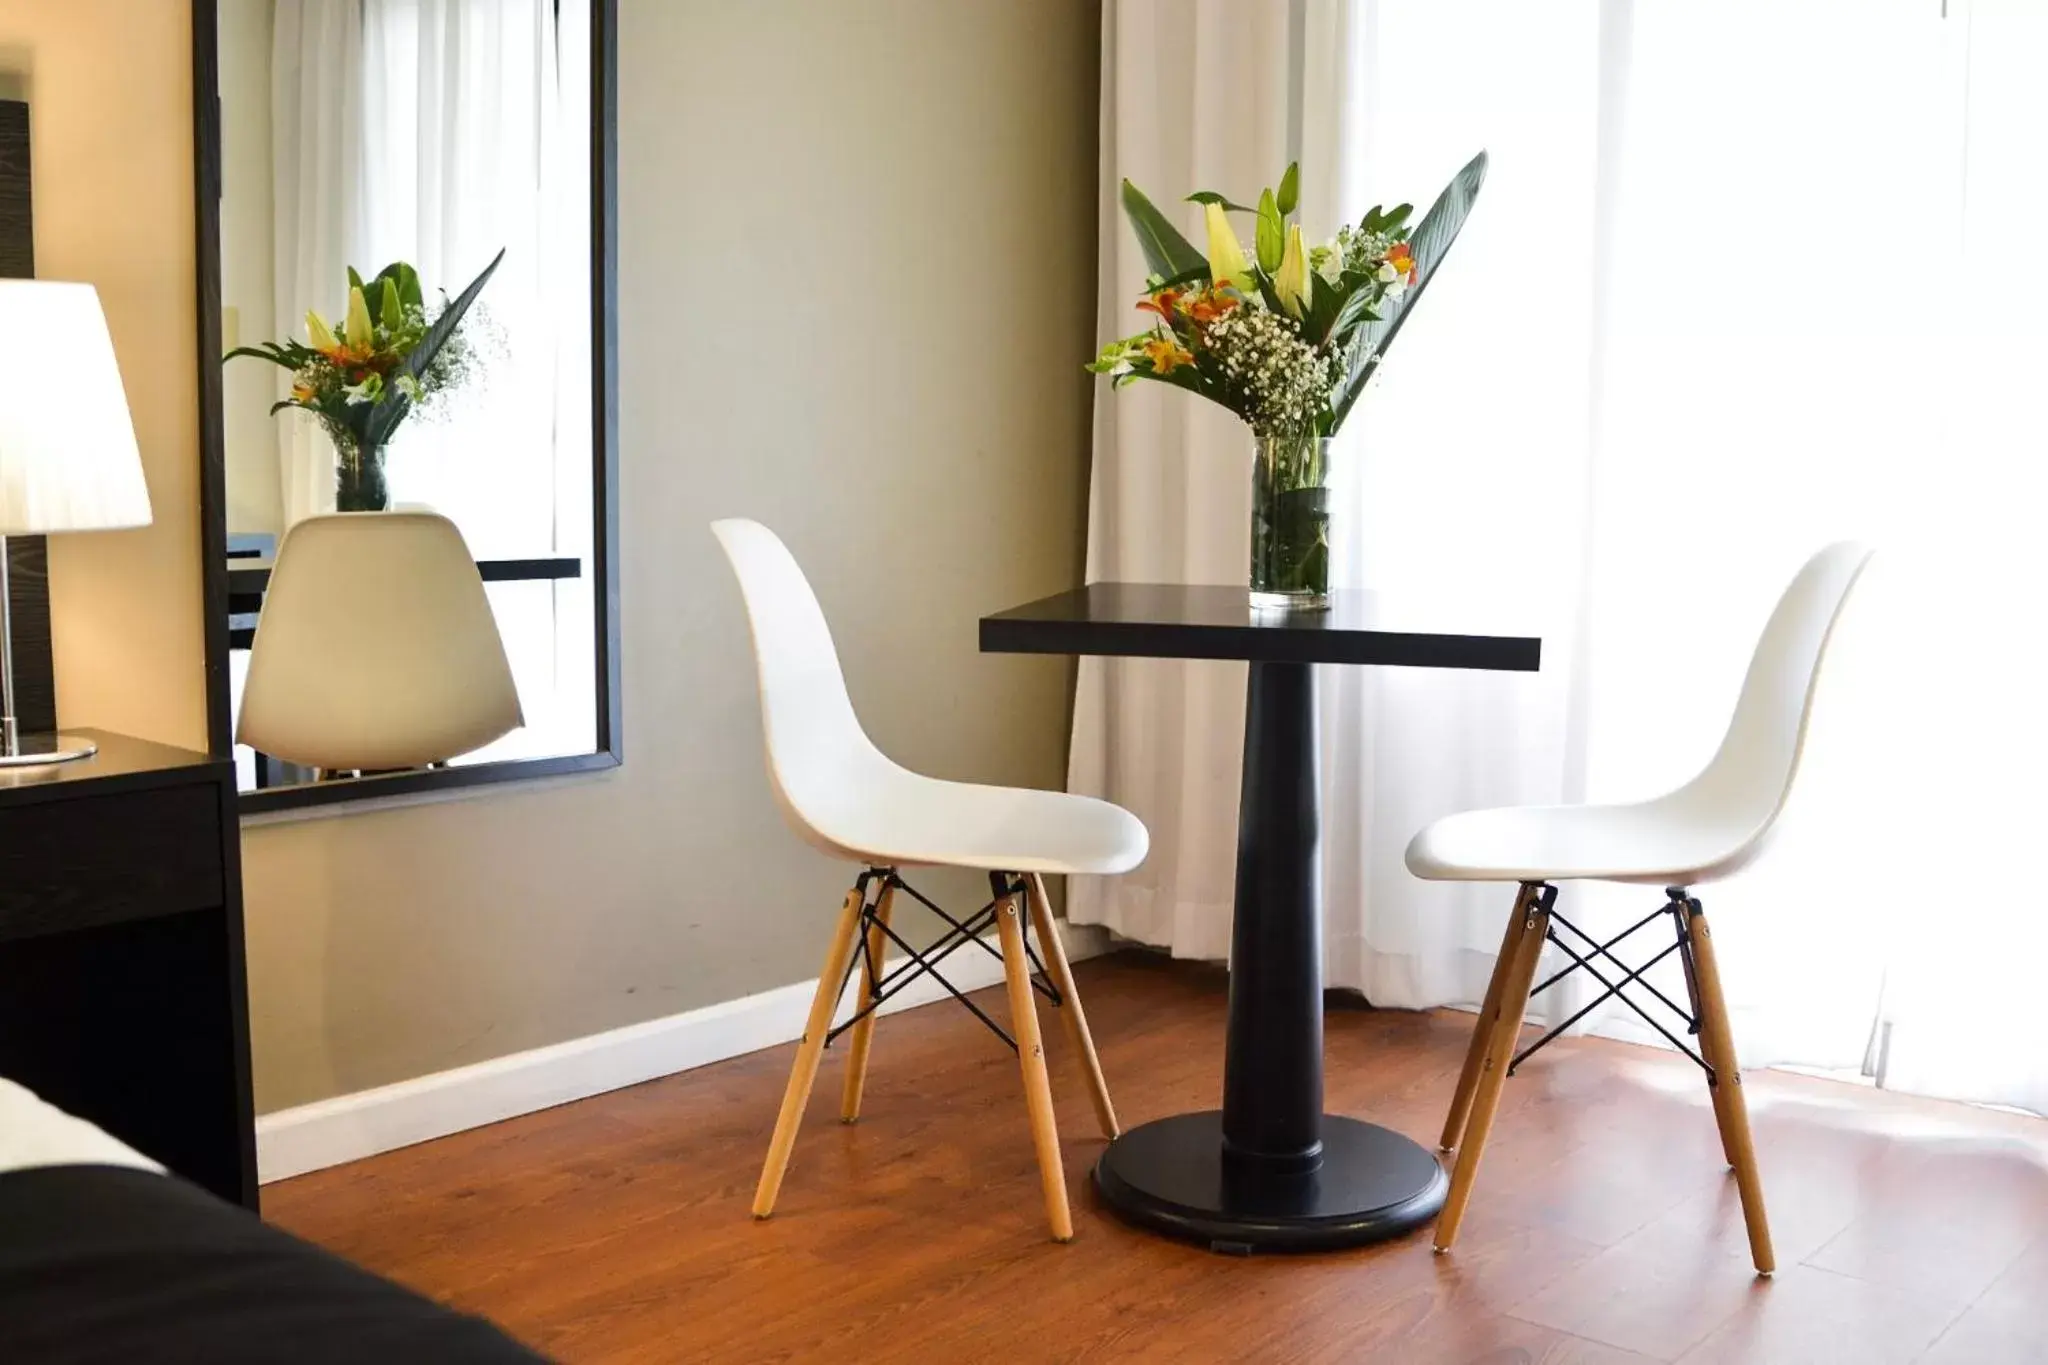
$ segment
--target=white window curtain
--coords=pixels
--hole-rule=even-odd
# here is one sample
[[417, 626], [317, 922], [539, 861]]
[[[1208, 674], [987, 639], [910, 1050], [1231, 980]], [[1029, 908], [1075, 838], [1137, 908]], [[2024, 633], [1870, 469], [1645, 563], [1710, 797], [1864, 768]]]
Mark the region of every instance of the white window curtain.
[[[1784, 838], [1753, 872], [1712, 890], [1745, 1059], [1869, 1071], [1894, 1088], [2048, 1110], [2048, 1066], [2026, 1012], [2048, 935], [2011, 863], [2044, 814], [2033, 780], [2048, 752], [2034, 606], [2047, 582], [2031, 532], [2047, 438], [2035, 393], [2047, 351], [2048, 271], [2031, 240], [2048, 207], [2048, 94], [2033, 75], [2048, 52], [2048, 12], [2019, 0], [1728, 0], [1645, 5], [1623, 0], [1261, 0], [1254, 4], [1113, 0], [1105, 14], [1102, 335], [1128, 332], [1141, 265], [1109, 193], [1125, 174], [1164, 201], [1199, 185], [1242, 196], [1302, 154], [1310, 228], [1320, 233], [1375, 201], [1427, 197], [1480, 145], [1493, 152], [1491, 178], [1462, 237], [1346, 434], [1340, 577], [1452, 612], [1471, 599], [1541, 603], [1546, 666], [1534, 679], [1380, 670], [1323, 670], [1324, 863], [1329, 980], [1395, 1007], [1468, 1002], [1478, 997], [1506, 909], [1502, 890], [1426, 887], [1407, 879], [1399, 853], [1421, 823], [1468, 805], [1643, 796], [1689, 777], [1718, 739], [1750, 646], [1776, 592], [1812, 548], [1850, 533], [1883, 552], [1844, 625]], [[1215, 664], [1088, 663], [1077, 701], [1071, 785], [1129, 803], [1153, 829], [1155, 854], [1138, 877], [1075, 889], [1076, 916], [1188, 956], [1222, 958], [1227, 942], [1243, 674]], [[1226, 415], [1142, 386], [1098, 399], [1090, 576], [1240, 582], [1245, 561], [1247, 440]], [[1650, 907], [1625, 888], [1568, 888], [1565, 909], [1588, 927], [1618, 929]], [[1255, 147], [1205, 132], [1265, 118], [1273, 125]], [[1593, 1026], [1644, 1040], [1655, 1035], [1610, 1009]]]
[[[346, 269], [358, 260], [367, 228], [360, 188], [364, 172], [363, 5], [357, 0], [278, 0], [273, 13], [272, 98], [274, 337], [304, 337], [308, 308], [332, 318]], [[302, 413], [287, 410], [276, 415], [283, 524], [287, 526], [309, 515], [335, 510], [335, 453], [323, 432]], [[276, 376], [276, 398], [285, 397], [291, 380], [281, 370]]]
[[[556, 547], [559, 536], [588, 538], [587, 518], [558, 515], [559, 467], [589, 471], [588, 258], [587, 17], [576, 4], [558, 33], [556, 0], [279, 0], [273, 33], [276, 324], [281, 334], [303, 335], [305, 312], [339, 313], [347, 266], [370, 272], [397, 258], [414, 263], [429, 291], [459, 292], [502, 247], [506, 256], [472, 314], [480, 362], [475, 377], [439, 416], [426, 412], [402, 426], [388, 453], [394, 500], [432, 505], [458, 521], [477, 553], [522, 554]], [[290, 411], [279, 416], [289, 521], [333, 505], [332, 453], [315, 424]], [[572, 122], [563, 121], [564, 95], [585, 100]]]

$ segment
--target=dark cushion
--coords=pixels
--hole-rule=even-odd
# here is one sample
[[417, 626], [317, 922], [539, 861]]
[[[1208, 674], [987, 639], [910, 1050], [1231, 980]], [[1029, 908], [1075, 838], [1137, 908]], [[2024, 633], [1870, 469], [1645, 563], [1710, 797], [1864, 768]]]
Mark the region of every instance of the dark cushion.
[[246, 1362], [494, 1365], [544, 1360], [483, 1320], [461, 1315], [286, 1234], [180, 1180], [137, 1170], [98, 1166], [67, 1166], [0, 1173], [0, 1359], [9, 1365], [179, 1363], [237, 1365]]

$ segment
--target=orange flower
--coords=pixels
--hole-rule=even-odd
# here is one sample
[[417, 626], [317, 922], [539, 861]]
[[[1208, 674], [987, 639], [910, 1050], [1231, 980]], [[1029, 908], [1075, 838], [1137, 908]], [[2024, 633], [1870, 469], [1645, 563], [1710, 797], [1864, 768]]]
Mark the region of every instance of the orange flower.
[[1170, 374], [1175, 368], [1193, 364], [1193, 355], [1176, 340], [1170, 337], [1160, 336], [1146, 341], [1143, 346], [1144, 352], [1151, 365], [1153, 373], [1160, 375]]
[[1187, 316], [1196, 323], [1205, 325], [1233, 310], [1239, 305], [1241, 299], [1232, 291], [1212, 286], [1194, 295], [1184, 308]]
[[1152, 313], [1169, 322], [1174, 318], [1183, 293], [1180, 289], [1166, 288], [1139, 302], [1136, 306], [1138, 310]]
[[1385, 259], [1399, 271], [1407, 283], [1413, 284], [1416, 272], [1416, 268], [1410, 248], [1407, 243], [1396, 243], [1389, 249]]

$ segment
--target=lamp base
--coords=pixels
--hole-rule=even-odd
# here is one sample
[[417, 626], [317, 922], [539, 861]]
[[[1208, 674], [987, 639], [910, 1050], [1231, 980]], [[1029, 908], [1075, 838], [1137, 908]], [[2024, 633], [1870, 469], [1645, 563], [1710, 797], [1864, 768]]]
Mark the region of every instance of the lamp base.
[[79, 735], [55, 733], [33, 733], [19, 736], [15, 743], [0, 750], [0, 769], [17, 767], [53, 764], [92, 757], [97, 753], [96, 741]]

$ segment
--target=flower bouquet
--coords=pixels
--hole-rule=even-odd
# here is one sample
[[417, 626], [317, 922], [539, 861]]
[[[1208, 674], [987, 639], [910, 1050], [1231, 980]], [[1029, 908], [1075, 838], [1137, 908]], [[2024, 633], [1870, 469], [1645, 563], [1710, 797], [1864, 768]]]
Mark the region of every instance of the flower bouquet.
[[348, 302], [339, 332], [315, 311], [307, 312], [307, 343], [290, 340], [236, 348], [225, 359], [247, 356], [268, 360], [292, 372], [291, 395], [272, 405], [271, 412], [294, 407], [310, 412], [320, 421], [338, 451], [337, 506], [340, 511], [380, 511], [389, 504], [383, 465], [383, 450], [410, 411], [460, 387], [470, 374], [475, 356], [461, 331], [463, 319], [504, 256], [502, 249], [476, 279], [452, 301], [443, 294], [437, 307], [428, 310], [415, 268], [396, 261], [367, 282], [350, 267]]
[[[1122, 202], [1150, 270], [1138, 308], [1153, 318], [1149, 329], [1105, 345], [1089, 370], [1112, 376], [1117, 387], [1142, 378], [1172, 384], [1221, 404], [1250, 425], [1255, 445], [1251, 589], [1254, 607], [1310, 609], [1327, 608], [1329, 573], [1329, 454], [1335, 436], [1469, 214], [1488, 168], [1484, 151], [1461, 170], [1415, 227], [1410, 228], [1411, 204], [1374, 208], [1326, 242], [1308, 247], [1296, 220], [1300, 170], [1295, 164], [1249, 208], [1208, 190], [1187, 196], [1204, 207], [1208, 251], [1199, 253], [1133, 184], [1122, 182]], [[1253, 252], [1247, 256], [1229, 220], [1232, 214], [1250, 214], [1254, 224]]]

